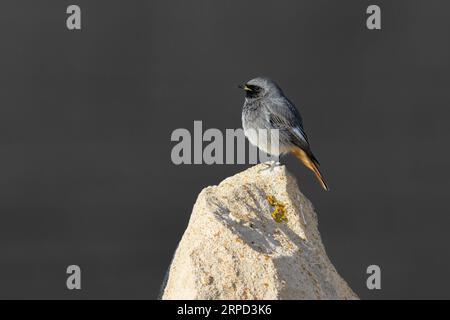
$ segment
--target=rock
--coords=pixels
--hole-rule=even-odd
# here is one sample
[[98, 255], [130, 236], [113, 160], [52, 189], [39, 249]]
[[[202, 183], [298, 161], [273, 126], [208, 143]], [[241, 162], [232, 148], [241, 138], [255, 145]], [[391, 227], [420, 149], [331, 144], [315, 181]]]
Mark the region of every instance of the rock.
[[196, 202], [187, 228], [180, 242], [169, 270], [167, 282], [161, 299], [359, 299], [338, 274], [327, 256], [317, 228], [317, 216], [310, 201], [299, 190], [296, 182], [283, 165], [269, 171], [263, 163], [226, 179], [217, 186], [207, 187], [200, 193]]

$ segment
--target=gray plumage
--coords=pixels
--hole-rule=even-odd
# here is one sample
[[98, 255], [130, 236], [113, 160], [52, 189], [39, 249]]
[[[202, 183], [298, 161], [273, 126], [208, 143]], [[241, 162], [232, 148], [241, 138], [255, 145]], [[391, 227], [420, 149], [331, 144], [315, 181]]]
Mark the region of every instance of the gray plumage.
[[[295, 106], [284, 94], [280, 87], [273, 81], [264, 77], [259, 77], [249, 81], [240, 87], [246, 91], [246, 95], [242, 113], [242, 123], [245, 134], [251, 143], [268, 153], [277, 156], [291, 151], [306, 166], [314, 172], [321, 183], [324, 189], [329, 190], [318, 168], [319, 162], [312, 152], [303, 125], [303, 121], [299, 112]], [[262, 144], [257, 133], [259, 129], [269, 130], [274, 129], [278, 129], [279, 135], [279, 148], [278, 152], [271, 147], [270, 143], [266, 145]]]

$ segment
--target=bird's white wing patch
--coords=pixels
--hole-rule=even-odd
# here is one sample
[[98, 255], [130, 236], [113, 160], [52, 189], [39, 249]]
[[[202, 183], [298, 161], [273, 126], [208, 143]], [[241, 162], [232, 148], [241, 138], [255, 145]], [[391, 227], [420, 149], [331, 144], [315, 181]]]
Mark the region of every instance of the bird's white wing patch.
[[292, 129], [294, 134], [301, 140], [302, 140], [307, 143], [307, 139], [304, 133], [301, 129], [297, 127]]

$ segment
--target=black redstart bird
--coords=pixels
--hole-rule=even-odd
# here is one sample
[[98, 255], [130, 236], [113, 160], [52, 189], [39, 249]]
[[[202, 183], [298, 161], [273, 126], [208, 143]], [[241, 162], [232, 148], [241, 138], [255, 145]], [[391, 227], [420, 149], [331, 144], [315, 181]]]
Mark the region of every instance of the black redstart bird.
[[[266, 152], [275, 156], [285, 153], [291, 152], [308, 168], [313, 172], [324, 189], [328, 191], [328, 187], [318, 167], [319, 162], [312, 152], [303, 125], [302, 117], [294, 105], [284, 94], [280, 87], [273, 81], [264, 77], [259, 77], [249, 81], [245, 84], [240, 86], [246, 93], [242, 114], [242, 123], [245, 135], [253, 145]], [[276, 152], [267, 147], [267, 145], [261, 144], [258, 134], [262, 129], [267, 131], [277, 129], [279, 138], [278, 147]]]

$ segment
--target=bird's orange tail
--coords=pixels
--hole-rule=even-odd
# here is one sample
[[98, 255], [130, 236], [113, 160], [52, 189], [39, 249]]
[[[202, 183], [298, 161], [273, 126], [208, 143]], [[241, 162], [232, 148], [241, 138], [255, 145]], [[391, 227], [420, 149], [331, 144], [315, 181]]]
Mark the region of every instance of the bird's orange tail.
[[328, 186], [319, 169], [316, 163], [309, 157], [305, 151], [300, 148], [296, 147], [295, 146], [292, 150], [293, 154], [308, 168], [314, 173], [317, 179], [320, 183], [323, 189], [327, 191], [329, 190]]

